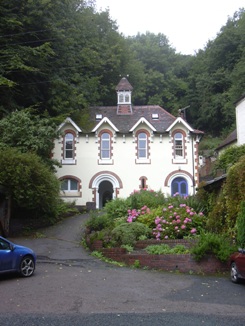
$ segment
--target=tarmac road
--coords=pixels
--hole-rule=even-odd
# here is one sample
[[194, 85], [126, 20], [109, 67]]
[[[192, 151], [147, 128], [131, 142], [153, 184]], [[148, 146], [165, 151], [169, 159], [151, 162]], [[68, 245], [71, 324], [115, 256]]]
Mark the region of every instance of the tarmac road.
[[38, 256], [35, 274], [30, 278], [25, 279], [15, 275], [0, 276], [0, 325], [46, 325], [75, 325], [103, 325], [183, 325], [194, 326], [198, 325], [237, 326], [245, 324], [245, 284], [235, 285], [226, 277], [187, 275], [114, 266], [101, 261], [93, 257], [80, 245], [81, 235], [87, 215], [80, 215], [65, 220], [57, 225], [40, 231], [40, 237], [36, 239], [30, 238], [20, 238], [10, 239], [15, 242], [30, 247], [35, 250]]

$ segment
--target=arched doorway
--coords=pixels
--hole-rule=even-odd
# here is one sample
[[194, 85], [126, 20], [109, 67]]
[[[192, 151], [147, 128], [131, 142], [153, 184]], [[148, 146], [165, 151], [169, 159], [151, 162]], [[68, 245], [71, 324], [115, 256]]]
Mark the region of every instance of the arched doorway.
[[98, 173], [90, 180], [89, 187], [93, 189], [94, 197], [94, 199], [93, 199], [96, 204], [96, 208], [99, 209], [103, 207], [107, 201], [116, 198], [118, 194], [119, 190], [119, 189], [123, 187], [121, 179], [114, 173], [112, 172], [106, 171], [102, 171]]
[[188, 184], [185, 178], [181, 177], [177, 177], [172, 181], [171, 186], [171, 196], [173, 196], [177, 193], [181, 196], [188, 196]]
[[111, 200], [112, 200], [113, 196], [113, 186], [111, 182], [107, 181], [103, 181], [99, 184], [99, 188], [98, 190], [100, 202], [100, 207], [104, 207], [106, 203], [107, 202]]

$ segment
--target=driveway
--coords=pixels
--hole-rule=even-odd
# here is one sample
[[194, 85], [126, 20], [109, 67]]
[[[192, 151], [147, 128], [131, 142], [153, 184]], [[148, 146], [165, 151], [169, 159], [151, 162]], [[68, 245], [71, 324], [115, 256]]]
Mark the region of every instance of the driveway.
[[36, 271], [33, 277], [25, 279], [14, 276], [0, 277], [0, 288], [1, 292], [0, 311], [1, 318], [7, 314], [28, 314], [42, 316], [50, 315], [85, 314], [116, 314], [114, 316], [122, 314], [153, 314], [169, 316], [176, 316], [180, 322], [189, 316], [185, 325], [192, 325], [190, 320], [203, 321], [208, 321], [211, 317], [213, 321], [204, 325], [243, 325], [245, 321], [245, 284], [237, 285], [231, 283], [227, 276], [207, 276], [187, 275], [114, 266], [101, 261], [93, 257], [80, 244], [84, 223], [88, 216], [84, 214], [67, 219], [54, 226], [41, 230], [38, 238], [27, 237], [11, 239], [15, 242], [33, 248], [38, 256]]

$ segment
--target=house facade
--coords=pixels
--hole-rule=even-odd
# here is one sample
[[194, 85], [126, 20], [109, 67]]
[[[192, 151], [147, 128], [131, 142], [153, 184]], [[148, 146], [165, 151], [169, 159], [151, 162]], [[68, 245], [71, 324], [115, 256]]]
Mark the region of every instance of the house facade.
[[117, 98], [117, 105], [108, 107], [90, 107], [90, 120], [92, 127], [84, 131], [75, 122], [68, 118], [58, 127], [62, 135], [55, 142], [53, 158], [59, 160], [62, 166], [56, 173], [61, 182], [61, 196], [67, 201], [75, 201], [77, 206], [92, 206], [96, 208], [102, 208], [107, 201], [117, 197], [126, 198], [134, 191], [143, 189], [161, 191], [168, 197], [178, 193], [185, 196], [194, 194], [199, 182], [198, 171], [198, 144], [204, 132], [193, 129], [182, 116], [175, 117], [158, 105], [136, 106], [132, 105], [132, 92], [133, 88], [126, 78], [122, 78], [116, 88]]
[[245, 130], [244, 126], [245, 122], [245, 95], [243, 95], [236, 103], [236, 120], [237, 138], [237, 145], [239, 146], [245, 144]]

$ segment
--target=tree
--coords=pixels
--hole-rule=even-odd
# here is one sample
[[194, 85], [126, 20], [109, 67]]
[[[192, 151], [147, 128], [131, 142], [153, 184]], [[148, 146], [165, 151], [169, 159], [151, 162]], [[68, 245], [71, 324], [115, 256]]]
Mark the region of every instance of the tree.
[[238, 214], [236, 228], [237, 226], [237, 244], [242, 247], [240, 248], [245, 248], [245, 201], [242, 201], [240, 206], [240, 210]]
[[240, 145], [242, 146], [232, 146], [228, 148], [223, 152], [220, 155], [215, 163], [214, 169], [215, 171], [219, 169], [227, 171], [229, 167], [233, 166], [236, 163], [241, 159], [241, 157], [245, 156], [245, 145]]
[[58, 180], [51, 170], [44, 164], [36, 154], [28, 153], [20, 153], [17, 149], [11, 148], [0, 149], [0, 185], [3, 186], [7, 197], [11, 203], [11, 207], [17, 206], [17, 207], [26, 209], [31, 217], [34, 219], [56, 219], [58, 212], [59, 196], [60, 184]]
[[54, 169], [55, 165], [58, 165], [58, 162], [52, 160], [51, 155], [52, 150], [54, 146], [54, 141], [58, 136], [56, 125], [52, 123], [51, 119], [43, 118], [42, 119], [36, 115], [32, 115], [30, 111], [26, 111], [17, 111], [10, 114], [0, 121], [0, 148], [4, 149], [9, 147], [16, 148], [22, 153], [34, 153], [39, 156], [42, 161], [50, 167]]
[[147, 32], [146, 34], [138, 34], [137, 36], [128, 38], [127, 40], [131, 50], [134, 54], [135, 58], [143, 64], [144, 70], [144, 78], [136, 81], [136, 86], [140, 81], [141, 87], [141, 92], [136, 93], [136, 102], [139, 104], [157, 104], [166, 108], [174, 114], [182, 107], [187, 105], [184, 98], [187, 90], [186, 75], [187, 71], [185, 71], [184, 65], [188, 64], [188, 56], [183, 56], [175, 53], [175, 49], [170, 46], [168, 39], [164, 34], [155, 34]]

